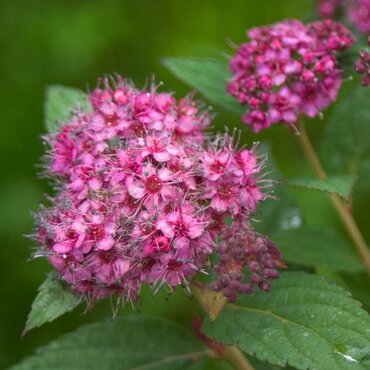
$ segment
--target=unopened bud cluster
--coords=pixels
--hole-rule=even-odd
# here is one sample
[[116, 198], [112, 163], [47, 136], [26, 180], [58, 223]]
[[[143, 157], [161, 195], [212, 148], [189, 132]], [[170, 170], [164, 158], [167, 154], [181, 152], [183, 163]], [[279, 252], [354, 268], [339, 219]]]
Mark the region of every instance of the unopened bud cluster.
[[[280, 258], [280, 254], [278, 250], [271, 241], [262, 236], [257, 234], [250, 228], [246, 234], [237, 222], [234, 224], [222, 234], [222, 241], [217, 247], [217, 251], [219, 258], [218, 262], [214, 265], [214, 270], [218, 276], [216, 280], [210, 284], [211, 288], [217, 291], [221, 291], [230, 301], [235, 301], [238, 293], [252, 294], [257, 286], [264, 291], [268, 291], [271, 287], [269, 281], [278, 277], [277, 267], [285, 268]], [[245, 270], [249, 271], [249, 277], [245, 279]]]
[[[366, 87], [370, 86], [370, 54], [368, 50], [361, 50], [359, 53], [359, 58], [355, 63], [354, 67], [356, 72], [361, 75], [361, 85], [365, 87]], [[369, 35], [367, 42], [367, 43], [370, 48], [370, 37]]]

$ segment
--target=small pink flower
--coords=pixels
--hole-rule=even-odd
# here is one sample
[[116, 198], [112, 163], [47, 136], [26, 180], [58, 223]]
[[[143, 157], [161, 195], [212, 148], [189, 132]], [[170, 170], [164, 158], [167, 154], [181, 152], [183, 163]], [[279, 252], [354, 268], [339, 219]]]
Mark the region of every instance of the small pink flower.
[[174, 179], [172, 174], [167, 168], [161, 168], [157, 170], [151, 166], [147, 166], [143, 168], [141, 178], [132, 182], [128, 187], [128, 191], [131, 196], [136, 199], [141, 200], [150, 208], [156, 207], [160, 202], [162, 200], [169, 199], [167, 200], [176, 199], [181, 196], [182, 192], [181, 190], [172, 185]]
[[232, 157], [232, 153], [224, 149], [215, 153], [205, 152], [204, 153], [202, 158], [204, 174], [209, 180], [214, 181], [220, 178], [225, 172], [229, 165], [230, 161]]
[[73, 141], [68, 134], [71, 129], [72, 128], [68, 126], [64, 126], [61, 132], [57, 134], [56, 139], [52, 141], [52, 148], [53, 152], [51, 165], [50, 169], [52, 173], [61, 175], [65, 175], [72, 164], [72, 162], [76, 159], [77, 151]]
[[151, 279], [155, 282], [162, 284], [165, 282], [172, 287], [179, 285], [186, 282], [186, 280], [193, 276], [196, 272], [196, 266], [193, 265], [180, 260], [173, 254], [167, 254], [162, 256], [157, 264], [153, 270], [152, 268]]
[[169, 251], [170, 249], [170, 241], [167, 237], [163, 236], [158, 236], [154, 238], [154, 239], [147, 242], [144, 247], [144, 252], [149, 255], [154, 253], [157, 252], [165, 253]]
[[246, 177], [253, 176], [253, 174], [259, 172], [259, 170], [256, 155], [251, 150], [243, 149], [234, 155], [234, 158], [236, 163], [241, 169], [243, 173]]
[[210, 205], [216, 212], [223, 213], [229, 210], [231, 214], [235, 215], [239, 213], [240, 209], [239, 199], [239, 195], [240, 187], [237, 185], [235, 185], [225, 179], [215, 182], [209, 183], [209, 191], [206, 197], [212, 200]]
[[272, 123], [285, 122], [294, 124], [297, 121], [299, 108], [301, 101], [300, 97], [289, 90], [289, 88], [284, 86], [276, 93], [271, 93], [270, 99], [271, 107], [269, 111], [269, 115]]
[[175, 249], [178, 249], [188, 247], [190, 239], [194, 239], [202, 235], [204, 229], [204, 225], [196, 218], [192, 216], [187, 214], [183, 214], [177, 211], [178, 212], [172, 212], [167, 215], [159, 220], [157, 224], [158, 229], [162, 231], [164, 235], [170, 238], [174, 238], [174, 245]]

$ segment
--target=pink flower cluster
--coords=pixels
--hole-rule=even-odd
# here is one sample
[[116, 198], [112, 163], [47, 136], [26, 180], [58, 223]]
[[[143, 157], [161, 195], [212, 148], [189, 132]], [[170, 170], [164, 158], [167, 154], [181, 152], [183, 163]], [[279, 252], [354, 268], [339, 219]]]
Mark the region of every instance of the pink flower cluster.
[[170, 94], [157, 92], [154, 87], [148, 91], [137, 90], [132, 84], [120, 78], [112, 86], [106, 81], [89, 96], [92, 112], [75, 111], [70, 119], [62, 125], [59, 132], [45, 136], [50, 148], [47, 175], [56, 181], [57, 194], [51, 200], [51, 207], [43, 208], [35, 215], [37, 223], [35, 237], [41, 247], [37, 255], [44, 255], [73, 289], [93, 301], [114, 293], [126, 300], [136, 300], [142, 284], [148, 284], [157, 290], [164, 285], [173, 288], [178, 285], [188, 286], [189, 282], [198, 271], [212, 270], [208, 256], [217, 249], [216, 238], [221, 238], [226, 229], [225, 216], [247, 225], [250, 214], [265, 197], [258, 185], [258, 175], [262, 166], [258, 161], [254, 150], [236, 150], [231, 137], [226, 134], [212, 140], [204, 133], [210, 121], [210, 114], [200, 110], [190, 96], [178, 101]]
[[319, 15], [323, 18], [333, 18], [337, 15], [344, 14], [350, 23], [355, 27], [358, 32], [368, 34], [370, 31], [370, 0], [319, 0], [317, 6], [317, 10]]
[[317, 3], [317, 12], [321, 18], [333, 18], [343, 5], [344, 1], [345, 0], [318, 0]]
[[242, 104], [248, 105], [249, 109], [242, 117], [243, 122], [252, 126], [255, 133], [273, 124], [281, 122], [293, 127], [301, 114], [311, 117], [315, 117], [326, 107], [335, 100], [341, 83], [341, 74], [336, 57], [335, 52], [344, 50], [351, 46], [354, 40], [350, 32], [342, 25], [331, 20], [319, 21], [306, 25], [296, 20], [288, 20], [275, 24], [249, 30], [247, 34], [250, 41], [241, 45], [237, 50], [236, 54], [230, 61], [230, 69], [233, 75], [227, 84], [227, 91]]

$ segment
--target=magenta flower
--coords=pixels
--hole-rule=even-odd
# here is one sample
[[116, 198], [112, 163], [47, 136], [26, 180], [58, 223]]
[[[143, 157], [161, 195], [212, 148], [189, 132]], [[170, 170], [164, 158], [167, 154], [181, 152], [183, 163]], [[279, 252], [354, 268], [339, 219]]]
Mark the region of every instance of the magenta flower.
[[341, 8], [346, 0], [318, 0], [317, 3], [317, 12], [321, 18], [333, 18], [335, 15]]
[[284, 123], [291, 127], [295, 126], [300, 115], [315, 117], [335, 100], [341, 84], [341, 74], [336, 57], [336, 52], [345, 50], [351, 46], [354, 40], [352, 35], [344, 26], [331, 20], [319, 21], [306, 25], [296, 20], [288, 20], [273, 25], [252, 29], [247, 33], [250, 41], [241, 45], [237, 50], [236, 54], [230, 61], [230, 70], [233, 75], [227, 84], [227, 91], [243, 105], [248, 105], [248, 111], [242, 116], [242, 121], [252, 127], [253, 131], [257, 132], [276, 123]]
[[357, 0], [350, 4], [347, 9], [347, 16], [349, 20], [359, 32], [363, 33], [368, 34], [370, 33], [370, 0]]
[[[96, 88], [89, 97], [92, 113], [76, 111], [70, 119], [62, 124], [59, 132], [47, 135], [46, 139], [50, 146], [46, 171], [49, 177], [55, 180], [56, 192], [49, 208], [42, 208], [35, 216], [37, 222], [35, 236], [40, 246], [37, 255], [44, 255], [72, 288], [92, 302], [114, 293], [126, 300], [137, 299], [142, 284], [148, 284], [156, 290], [165, 285], [172, 289], [178, 285], [187, 286], [196, 273], [212, 270], [209, 260], [210, 253], [218, 254], [217, 239], [227, 232], [233, 234], [233, 230], [225, 224], [225, 217], [232, 217], [235, 223], [240, 225], [239, 232], [254, 235], [249, 223], [249, 216], [266, 196], [259, 187], [261, 165], [257, 160], [255, 149], [238, 151], [233, 144], [232, 138], [225, 134], [212, 139], [204, 133], [210, 121], [210, 115], [200, 109], [190, 96], [178, 101], [168, 93], [158, 93], [154, 87], [148, 91], [142, 91], [120, 78], [113, 88], [104, 80], [103, 88]], [[274, 270], [274, 263], [269, 267]]]
[[370, 34], [370, 0], [318, 0], [317, 6], [317, 10], [318, 14], [321, 18], [339, 18], [344, 16], [354, 27], [359, 33]]

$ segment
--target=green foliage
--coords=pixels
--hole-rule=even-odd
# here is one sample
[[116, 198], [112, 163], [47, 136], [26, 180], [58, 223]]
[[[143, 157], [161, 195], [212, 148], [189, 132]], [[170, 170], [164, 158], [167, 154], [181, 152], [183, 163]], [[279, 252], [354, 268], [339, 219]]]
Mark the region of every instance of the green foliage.
[[280, 369], [291, 370], [295, 368], [288, 366], [281, 367], [276, 365], [272, 365], [267, 362], [261, 361], [254, 357], [246, 355], [246, 358], [247, 356], [249, 362], [251, 363], [255, 370], [282, 370]]
[[370, 189], [370, 112], [369, 108], [370, 96], [370, 89], [365, 89], [359, 85], [355, 90], [351, 92], [335, 106], [326, 129], [325, 137], [322, 143], [322, 154], [329, 173], [336, 174], [349, 174], [357, 178], [357, 183], [355, 189], [359, 195]]
[[338, 236], [335, 232], [326, 229], [310, 228], [303, 227], [298, 229], [292, 230], [281, 231], [273, 234], [270, 238], [274, 241], [281, 252], [284, 261], [319, 268], [327, 267], [332, 269], [353, 272], [357, 272], [362, 270], [362, 265], [352, 247], [345, 241]]
[[354, 180], [353, 176], [333, 176], [322, 180], [318, 179], [311, 178], [303, 179], [292, 179], [286, 182], [287, 184], [292, 186], [305, 188], [306, 189], [319, 191], [323, 192], [327, 192], [332, 194], [336, 194], [345, 199], [348, 200]]
[[87, 111], [92, 108], [89, 104], [85, 93], [80, 90], [74, 88], [57, 85], [47, 87], [45, 105], [45, 125], [49, 133], [55, 131], [60, 123], [69, 118], [72, 109], [81, 109]]
[[370, 313], [370, 296], [369, 292], [370, 282], [370, 276], [364, 271], [360, 273], [349, 273], [345, 272], [341, 273], [341, 277], [349, 288], [351, 294], [363, 304], [365, 309]]
[[[57, 83], [63, 83], [84, 89], [87, 83], [93, 88], [99, 75], [115, 71], [133, 79], [139, 87], [143, 85], [147, 76], [153, 72], [157, 81], [164, 81], [166, 85], [160, 90], [171, 90], [183, 95], [188, 88], [159, 65], [158, 58], [165, 55], [186, 55], [219, 56], [221, 48], [233, 52], [225, 44], [226, 36], [236, 42], [245, 41], [244, 30], [252, 26], [271, 23], [287, 17], [302, 18], [312, 6], [312, 1], [282, 0], [266, 0], [260, 3], [253, 0], [237, 0], [232, 3], [233, 12], [227, 2], [189, 0], [185, 2], [166, 2], [166, 6], [159, 6], [157, 2], [143, 2], [112, 0], [91, 2], [85, 1], [20, 1], [0, 1], [0, 34], [2, 53], [0, 73], [4, 87], [1, 91], [0, 117], [2, 170], [0, 174], [1, 186], [0, 234], [3, 247], [0, 251], [0, 275], [3, 282], [0, 291], [0, 313], [2, 318], [0, 334], [0, 368], [5, 369], [42, 344], [81, 324], [110, 314], [109, 301], [98, 305], [84, 316], [77, 312], [65, 315], [55, 322], [30, 333], [24, 340], [20, 336], [28, 310], [40, 281], [40, 277], [50, 268], [46, 262], [39, 260], [28, 262], [30, 250], [35, 245], [21, 235], [31, 233], [32, 221], [28, 211], [36, 208], [46, 189], [46, 182], [38, 179], [34, 165], [39, 163], [43, 151], [39, 136], [45, 132], [42, 116], [42, 104], [45, 86]], [[165, 292], [154, 298], [148, 293], [139, 308], [146, 312], [175, 317], [179, 320], [188, 321], [191, 314], [190, 308], [194, 303], [179, 291], [168, 302], [164, 302]], [[220, 125], [236, 123], [236, 116], [219, 113], [218, 118]], [[289, 173], [294, 173], [295, 163], [286, 161], [284, 169]], [[297, 196], [298, 200], [311, 197], [312, 193], [300, 192]], [[287, 150], [293, 147], [294, 139], [283, 143]], [[131, 311], [130, 304], [123, 311]], [[321, 213], [322, 208], [318, 205], [317, 212]], [[280, 202], [271, 200], [275, 204]]]
[[27, 358], [19, 364], [13, 367], [12, 370], [48, 370], [55, 369], [84, 370], [88, 369], [95, 370], [109, 369], [114, 370], [136, 369], [155, 370], [192, 370], [201, 369], [207, 353], [193, 337], [179, 325], [163, 319], [142, 315], [120, 317], [113, 321], [106, 321], [89, 324], [81, 327], [76, 331], [63, 336], [59, 339], [38, 350], [37, 354]]
[[256, 227], [259, 232], [267, 234], [271, 234], [273, 231], [292, 229], [299, 227], [303, 223], [301, 211], [284, 186], [281, 181], [281, 176], [277, 169], [276, 164], [272, 156], [268, 143], [264, 143], [259, 146], [259, 154], [263, 157], [265, 154], [266, 162], [264, 172], [269, 173], [268, 178], [273, 180], [274, 182], [271, 194], [272, 197], [270, 197], [261, 203], [258, 207], [255, 218], [263, 220], [259, 223], [256, 223]]
[[[226, 361], [222, 361], [218, 359], [210, 358], [208, 360], [202, 368], [202, 370], [234, 370], [234, 369], [230, 363]], [[268, 369], [263, 369], [266, 370]]]
[[197, 58], [165, 58], [162, 63], [179, 78], [184, 82], [197, 90], [212, 103], [219, 105], [241, 116], [246, 109], [244, 108], [233, 98], [226, 93], [225, 85], [230, 76], [228, 69], [227, 62], [213, 59]]
[[32, 304], [31, 310], [28, 316], [24, 332], [24, 334], [30, 330], [52, 321], [64, 314], [71, 311], [78, 306], [81, 301], [79, 297], [77, 296], [59, 281], [54, 273], [50, 273], [44, 282], [40, 286], [38, 290], [38, 294]]
[[303, 273], [285, 273], [275, 283], [270, 293], [259, 292], [252, 296], [243, 298], [236, 304], [228, 304], [215, 321], [205, 320], [203, 327], [204, 332], [212, 338], [226, 344], [236, 344], [244, 351], [270, 363], [283, 366], [287, 363], [299, 369], [334, 370], [364, 370], [369, 368], [370, 318], [357, 301], [351, 299], [343, 289], [329, 283], [323, 278], [316, 275], [307, 275]]

